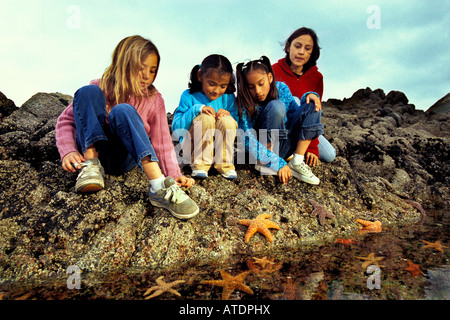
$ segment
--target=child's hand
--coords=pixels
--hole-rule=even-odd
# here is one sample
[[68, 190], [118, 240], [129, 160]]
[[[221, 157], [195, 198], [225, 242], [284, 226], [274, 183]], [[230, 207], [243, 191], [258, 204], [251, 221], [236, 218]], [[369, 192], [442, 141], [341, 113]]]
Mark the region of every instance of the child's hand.
[[317, 112], [321, 110], [322, 109], [321, 104], [321, 102], [318, 96], [314, 94], [308, 94], [306, 98], [306, 103], [308, 104], [313, 101], [316, 107], [315, 111]]
[[180, 176], [176, 178], [175, 179], [179, 187], [185, 187], [189, 188], [193, 186], [195, 184], [195, 180], [191, 178], [188, 178], [184, 176]]
[[[86, 161], [85, 159], [80, 153], [76, 152], [69, 152], [62, 160], [62, 167], [65, 171], [69, 172], [76, 173], [76, 170], [72, 164], [78, 164]], [[76, 167], [81, 170], [81, 168], [80, 164]]]
[[283, 184], [287, 184], [289, 180], [292, 176], [292, 173], [290, 168], [286, 165], [278, 171], [278, 175], [280, 180]]
[[310, 152], [306, 152], [305, 157], [305, 163], [307, 164], [311, 167], [313, 167], [319, 164], [319, 158], [314, 154]]
[[230, 112], [224, 109], [219, 109], [215, 116], [216, 120], [218, 120], [223, 117], [226, 116], [230, 115]]
[[211, 116], [215, 117], [215, 112], [214, 108], [213, 108], [209, 106], [204, 106], [202, 109], [202, 113], [204, 113]]

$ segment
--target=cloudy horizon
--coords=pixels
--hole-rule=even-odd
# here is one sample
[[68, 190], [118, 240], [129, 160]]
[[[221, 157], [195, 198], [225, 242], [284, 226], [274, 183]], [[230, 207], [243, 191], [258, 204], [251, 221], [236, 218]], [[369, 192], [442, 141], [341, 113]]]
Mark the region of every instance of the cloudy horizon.
[[111, 55], [118, 42], [126, 36], [138, 34], [150, 39], [157, 45], [161, 55], [161, 65], [155, 85], [162, 94], [169, 113], [176, 109], [181, 94], [187, 87], [190, 70], [211, 53], [223, 54], [235, 65], [239, 62], [267, 55], [273, 63], [284, 56], [282, 44], [295, 29], [306, 26], [316, 30], [322, 50], [318, 64], [319, 70], [324, 76], [324, 102], [330, 98], [342, 99], [350, 96], [359, 89], [369, 87], [373, 90], [381, 88], [386, 94], [392, 90], [402, 91], [417, 109], [425, 110], [448, 93], [450, 86], [450, 52], [449, 47], [450, 5], [448, 1], [421, 1], [417, 0], [389, 1], [330, 1], [269, 0], [257, 1], [220, 0], [111, 1], [2, 0], [0, 7], [0, 42], [2, 46], [0, 53], [0, 91], [19, 106], [37, 92], [59, 92], [71, 95], [80, 87], [99, 77], [110, 63]]

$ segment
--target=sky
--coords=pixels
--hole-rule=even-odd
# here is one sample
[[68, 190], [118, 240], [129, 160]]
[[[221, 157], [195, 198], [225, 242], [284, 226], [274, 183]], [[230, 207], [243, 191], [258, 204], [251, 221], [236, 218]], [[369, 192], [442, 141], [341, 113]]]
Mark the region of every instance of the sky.
[[116, 0], [0, 0], [0, 90], [19, 107], [37, 92], [59, 92], [71, 95], [79, 88], [100, 77], [111, 62], [111, 55], [118, 42], [128, 36], [138, 34], [153, 41], [161, 53], [161, 64], [154, 85], [162, 94], [168, 112], [173, 112], [177, 106], [182, 92], [187, 88], [191, 69], [209, 55], [215, 53], [225, 55], [233, 65], [267, 55], [273, 63], [285, 56], [283, 45], [288, 36], [299, 27], [305, 26], [317, 31], [322, 54], [316, 64], [324, 77], [324, 100], [349, 98], [359, 88], [383, 89], [386, 94], [392, 90], [403, 91], [416, 109], [425, 110], [450, 91], [450, 0], [360, 0], [356, 1], [342, 0], [307, 1], [297, 0]]

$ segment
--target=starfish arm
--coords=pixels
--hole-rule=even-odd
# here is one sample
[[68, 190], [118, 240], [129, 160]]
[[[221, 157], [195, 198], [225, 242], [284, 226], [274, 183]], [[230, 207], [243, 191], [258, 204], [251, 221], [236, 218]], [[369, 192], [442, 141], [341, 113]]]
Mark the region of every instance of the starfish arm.
[[202, 283], [200, 284], [206, 284], [216, 286], [222, 286], [222, 288], [225, 284], [224, 280], [204, 280], [200, 282]]
[[166, 283], [162, 280], [164, 277], [165, 276], [161, 276], [157, 278], [156, 281], [158, 285], [165, 285]]
[[252, 220], [246, 219], [242, 219], [244, 220], [239, 220], [238, 223], [242, 225], [249, 226], [251, 224]]
[[174, 281], [170, 283], [169, 282], [170, 287], [173, 287], [174, 286], [185, 282], [185, 280], [177, 280], [175, 281]]
[[267, 228], [271, 228], [275, 229], [280, 230], [280, 228], [278, 224], [272, 221], [267, 220], [266, 222], [265, 220], [265, 225]]
[[254, 294], [254, 292], [247, 286], [241, 283], [240, 282], [237, 286], [237, 290], [238, 289], [245, 292], [249, 294]]
[[222, 300], [228, 300], [233, 292], [234, 290], [234, 288], [226, 287], [225, 286], [222, 292]]
[[273, 242], [272, 235], [270, 231], [268, 231], [270, 230], [266, 228], [263, 228], [259, 229], [259, 232], [265, 236], [269, 241], [269, 242]]
[[151, 299], [162, 294], [164, 291], [160, 289], [160, 290], [155, 291], [153, 294], [145, 298], [145, 300]]
[[272, 214], [260, 214], [262, 215], [258, 215], [256, 219], [263, 220], [261, 219], [266, 219], [272, 217]]
[[168, 292], [169, 292], [178, 296], [181, 296], [181, 294], [177, 291], [174, 289], [170, 288], [169, 290], [168, 288]]
[[319, 215], [319, 221], [320, 225], [323, 225], [325, 222], [325, 216], [321, 215]]
[[144, 294], [144, 296], [149, 294], [154, 291], [159, 289], [160, 287], [158, 286], [154, 286], [148, 289], [147, 290]]
[[244, 240], [246, 244], [247, 243], [248, 243], [253, 235], [257, 232], [257, 227], [254, 225], [250, 225], [246, 233], [245, 234]]
[[368, 221], [360, 219], [356, 219], [356, 223], [357, 222], [363, 225], [364, 226], [371, 226], [371, 225], [370, 221]]
[[332, 218], [336, 217], [335, 216], [335, 214], [329, 212], [328, 211], [326, 216], [331, 219]]

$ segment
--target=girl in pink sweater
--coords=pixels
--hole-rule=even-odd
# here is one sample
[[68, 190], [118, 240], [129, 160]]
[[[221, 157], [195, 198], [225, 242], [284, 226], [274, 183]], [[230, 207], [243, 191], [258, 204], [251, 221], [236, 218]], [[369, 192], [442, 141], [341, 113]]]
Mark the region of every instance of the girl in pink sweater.
[[63, 169], [70, 172], [79, 172], [75, 188], [76, 192], [94, 192], [104, 188], [104, 173], [119, 175], [139, 166], [150, 181], [149, 196], [151, 203], [156, 206], [166, 208], [175, 216], [182, 219], [188, 219], [198, 214], [200, 208], [179, 188], [184, 186], [190, 188], [195, 181], [182, 175], [179, 167], [170, 134], [163, 98], [153, 85], [159, 68], [160, 58], [157, 48], [151, 41], [140, 36], [132, 36], [124, 39], [118, 44], [114, 51], [111, 64], [104, 73], [101, 79], [92, 81], [90, 85], [82, 87], [75, 93], [73, 102], [59, 115], [56, 127], [56, 144], [62, 160]]

